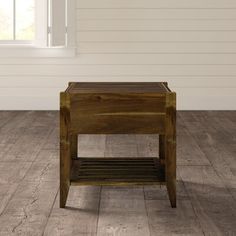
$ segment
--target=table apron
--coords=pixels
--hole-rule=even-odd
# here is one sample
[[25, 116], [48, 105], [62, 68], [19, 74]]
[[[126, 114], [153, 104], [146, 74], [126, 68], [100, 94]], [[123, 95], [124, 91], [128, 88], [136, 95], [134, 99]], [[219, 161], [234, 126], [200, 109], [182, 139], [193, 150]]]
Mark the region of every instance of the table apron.
[[165, 134], [165, 113], [105, 113], [100, 114], [95, 114], [71, 116], [71, 124], [70, 133], [77, 134]]

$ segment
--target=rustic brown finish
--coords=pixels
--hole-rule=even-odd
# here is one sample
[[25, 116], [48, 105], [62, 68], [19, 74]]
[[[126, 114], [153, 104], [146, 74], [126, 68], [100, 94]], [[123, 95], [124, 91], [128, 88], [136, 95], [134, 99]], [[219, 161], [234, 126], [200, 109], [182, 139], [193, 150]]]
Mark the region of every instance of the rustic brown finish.
[[159, 157], [162, 162], [165, 163], [165, 137], [164, 135], [160, 135], [159, 133]]
[[[175, 130], [176, 108], [176, 98], [175, 93], [171, 92], [166, 82], [152, 83], [75, 83], [71, 82], [65, 92], [61, 93], [61, 107], [60, 112], [61, 128], [60, 185], [60, 207], [65, 207], [70, 184], [77, 185], [111, 185], [166, 184], [170, 201], [172, 207], [176, 207], [176, 134]], [[91, 159], [77, 158], [77, 134], [129, 134], [131, 133], [136, 134], [160, 134], [159, 145], [160, 145], [159, 154], [159, 158], [151, 158], [131, 159], [125, 158]]]
[[99, 93], [104, 94], [108, 93], [112, 94], [122, 94], [133, 93], [131, 94], [138, 93], [149, 93], [147, 94], [155, 93], [153, 94], [160, 93], [158, 94], [163, 93], [170, 92], [166, 82], [159, 83], [155, 82], [122, 82], [124, 83], [116, 82], [101, 82], [95, 83], [81, 82], [79, 83], [75, 82], [71, 82], [70, 81], [69, 86], [66, 90], [66, 92], [71, 94], [86, 93], [90, 94]]
[[71, 160], [70, 133], [69, 135], [70, 123], [70, 102], [69, 97], [67, 93], [61, 93], [60, 96], [60, 207], [65, 207], [66, 202], [70, 184], [70, 176]]
[[78, 136], [76, 133], [75, 135], [71, 135], [70, 137], [71, 153], [71, 157], [72, 159], [76, 159], [78, 155], [77, 156], [78, 150], [77, 151], [78, 145]]
[[71, 173], [71, 185], [125, 185], [129, 184], [133, 185], [156, 184], [164, 184], [165, 180], [164, 172], [164, 168], [159, 162], [156, 158], [147, 158], [143, 159], [137, 158], [80, 158], [74, 161]]
[[137, 114], [138, 113], [130, 114], [110, 114], [88, 115], [81, 115], [74, 119], [72, 119], [72, 127], [71, 132], [77, 134], [75, 133], [86, 134], [127, 134], [132, 133], [141, 134], [164, 133], [165, 123], [165, 115], [141, 114], [143, 113]]
[[166, 181], [167, 189], [168, 191], [171, 204], [172, 207], [176, 207], [176, 97], [175, 93], [168, 93], [166, 97], [166, 126], [165, 124], [166, 130], [164, 144], [165, 161]]

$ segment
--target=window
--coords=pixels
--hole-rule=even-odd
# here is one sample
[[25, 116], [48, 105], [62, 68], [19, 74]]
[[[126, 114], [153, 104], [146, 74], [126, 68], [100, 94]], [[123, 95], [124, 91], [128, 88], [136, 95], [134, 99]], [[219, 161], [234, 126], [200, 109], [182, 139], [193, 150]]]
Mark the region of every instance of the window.
[[9, 48], [14, 47], [15, 53], [19, 47], [21, 52], [23, 46], [25, 51], [27, 46], [30, 47], [30, 50], [38, 48], [45, 49], [57, 49], [61, 48], [66, 49], [74, 47], [75, 41], [74, 37], [75, 25], [75, 0], [0, 0], [0, 51], [7, 47], [9, 52]]
[[25, 1], [19, 0], [0, 0], [0, 40], [4, 40], [5, 42], [10, 41], [31, 41], [35, 39], [35, 7], [34, 0], [23, 0]]

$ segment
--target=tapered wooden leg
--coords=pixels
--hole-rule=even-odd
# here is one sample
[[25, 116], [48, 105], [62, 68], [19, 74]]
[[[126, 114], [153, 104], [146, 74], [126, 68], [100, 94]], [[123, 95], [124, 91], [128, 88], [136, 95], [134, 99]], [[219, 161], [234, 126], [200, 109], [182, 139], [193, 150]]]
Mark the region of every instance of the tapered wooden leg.
[[163, 164], [165, 163], [165, 136], [163, 135], [159, 135], [159, 157], [161, 161], [162, 165]]
[[70, 120], [68, 103], [68, 99], [66, 94], [65, 93], [61, 93], [60, 98], [60, 104], [61, 102], [60, 111], [60, 207], [63, 208], [65, 207], [68, 194], [70, 185], [70, 175], [71, 161], [70, 140], [68, 130], [69, 130]]
[[70, 185], [70, 158], [69, 143], [63, 143], [65, 144], [61, 144], [60, 164], [60, 207], [63, 208], [65, 207], [68, 194]]
[[166, 166], [165, 164], [166, 181], [167, 189], [170, 201], [172, 207], [176, 207], [176, 161], [175, 146], [175, 140], [169, 137], [166, 142]]
[[171, 205], [174, 209], [176, 206], [176, 116], [175, 93], [169, 93], [171, 94], [167, 94], [167, 98], [166, 103], [167, 103], [166, 124], [165, 146], [165, 167], [166, 181], [167, 189]]
[[72, 159], [76, 159], [78, 155], [77, 156], [78, 148], [78, 135], [72, 135], [70, 139], [71, 151], [71, 157]]

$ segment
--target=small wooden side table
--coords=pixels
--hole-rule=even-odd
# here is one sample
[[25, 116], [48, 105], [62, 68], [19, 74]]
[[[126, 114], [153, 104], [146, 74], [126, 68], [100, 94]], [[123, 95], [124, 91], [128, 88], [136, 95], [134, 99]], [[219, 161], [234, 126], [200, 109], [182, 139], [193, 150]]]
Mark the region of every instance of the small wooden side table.
[[[166, 82], [146, 83], [89, 83], [71, 82], [65, 92], [60, 92], [60, 207], [65, 207], [70, 185], [127, 185], [162, 184], [167, 186], [170, 202], [172, 207], [176, 207], [176, 94], [169, 89]], [[159, 134], [159, 157], [155, 158], [89, 158], [77, 157], [77, 140], [78, 134]]]

